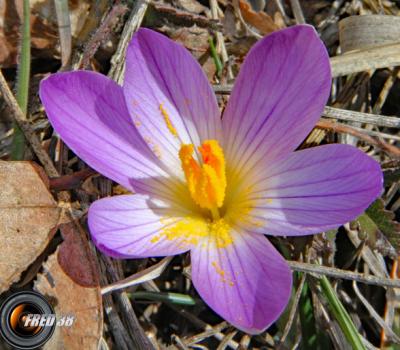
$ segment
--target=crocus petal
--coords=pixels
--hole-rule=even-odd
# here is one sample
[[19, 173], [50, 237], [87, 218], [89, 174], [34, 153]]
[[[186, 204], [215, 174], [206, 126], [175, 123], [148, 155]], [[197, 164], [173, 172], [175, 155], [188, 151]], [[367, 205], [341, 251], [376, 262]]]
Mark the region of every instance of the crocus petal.
[[126, 69], [123, 87], [127, 105], [138, 130], [146, 141], [158, 156], [169, 168], [182, 174], [178, 153], [182, 143], [199, 146], [205, 139], [220, 139], [220, 133], [221, 125], [220, 114], [214, 93], [201, 67], [184, 47], [170, 40], [162, 34], [146, 29], [140, 29], [134, 36], [127, 50]]
[[212, 240], [205, 241], [191, 251], [192, 272], [192, 278], [195, 288], [208, 305], [217, 313], [236, 327], [248, 333], [255, 334], [261, 332], [271, 325], [279, 316], [287, 304], [290, 295], [292, 283], [292, 277], [290, 269], [285, 261], [268, 240], [264, 236], [247, 232], [232, 232], [233, 243], [225, 248], [218, 248]]
[[132, 188], [130, 179], [134, 178], [138, 179], [167, 175], [156, 165], [158, 161], [136, 130], [127, 110], [121, 87], [103, 75], [86, 71], [54, 74], [41, 82], [40, 91], [40, 97], [53, 127], [60, 135], [63, 140], [76, 154], [97, 171], [129, 189]]
[[258, 42], [249, 52], [241, 68], [223, 117], [224, 148], [228, 164], [237, 171], [247, 171], [260, 161], [266, 161], [287, 154], [295, 149], [312, 129], [322, 112], [330, 93], [331, 77], [329, 58], [326, 50], [313, 27], [306, 25], [300, 25], [273, 33]]
[[170, 226], [175, 224], [182, 219], [182, 213], [171, 208], [169, 204], [160, 200], [151, 200], [148, 196], [135, 194], [136, 195], [124, 195], [100, 199], [92, 204], [89, 210], [88, 219], [88, 224], [93, 241], [98, 248], [105, 253], [112, 256], [122, 258], [137, 258], [167, 256], [179, 254], [189, 250], [191, 246], [186, 242], [177, 239], [173, 240], [162, 234], [163, 230]]
[[244, 227], [257, 226], [257, 231], [267, 234], [278, 235], [300, 235], [311, 234], [337, 227], [354, 219], [364, 211], [381, 193], [383, 184], [382, 173], [379, 163], [353, 146], [345, 145], [331, 144], [295, 152], [285, 159], [277, 161], [260, 168], [259, 177], [255, 179], [254, 190], [248, 197], [248, 203], [256, 207], [248, 213], [249, 219]]

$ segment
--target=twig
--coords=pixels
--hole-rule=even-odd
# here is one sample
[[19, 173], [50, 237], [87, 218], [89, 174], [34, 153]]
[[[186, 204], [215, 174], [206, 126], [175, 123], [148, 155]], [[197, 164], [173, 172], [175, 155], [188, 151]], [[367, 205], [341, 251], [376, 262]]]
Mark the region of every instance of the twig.
[[329, 118], [342, 120], [362, 123], [366, 123], [382, 127], [400, 128], [400, 118], [396, 117], [384, 116], [376, 114], [365, 113], [336, 108], [326, 106], [323, 112], [323, 116]]
[[179, 349], [184, 350], [190, 350], [184, 343], [180, 338], [178, 335], [174, 334], [173, 334], [171, 338], [179, 348]]
[[[136, 349], [151, 350], [155, 350], [155, 348], [149, 339], [141, 326], [133, 309], [133, 307], [126, 292], [122, 291], [118, 291], [114, 296], [118, 304], [120, 312], [122, 313], [125, 323], [125, 327], [128, 331], [130, 335], [131, 341], [130, 347]], [[118, 268], [113, 262], [112, 259], [106, 256], [102, 256], [101, 260], [104, 264], [107, 274], [112, 281], [118, 281], [121, 277], [121, 272]]]
[[[396, 298], [396, 289], [386, 291], [386, 300], [383, 317], [385, 323], [390, 327], [392, 327], [395, 318]], [[393, 261], [392, 267], [390, 273], [390, 278], [394, 279], [397, 278], [398, 264], [398, 258]], [[382, 349], [384, 347], [387, 340], [384, 328], [381, 331], [380, 343]]]
[[207, 338], [213, 336], [218, 333], [219, 333], [224, 329], [228, 327], [228, 325], [225, 321], [221, 323], [212, 327], [201, 333], [197, 334], [185, 339], [184, 341], [187, 346], [191, 346], [197, 343], [202, 341]]
[[97, 174], [97, 172], [90, 168], [85, 168], [72, 174], [66, 175], [61, 176], [56, 178], [49, 178], [49, 186], [52, 191], [58, 191], [69, 190], [77, 188], [90, 176]]
[[125, 288], [157, 278], [165, 269], [169, 263], [172, 259], [172, 257], [166, 257], [158, 263], [125, 279], [114, 283], [109, 285], [102, 288], [101, 293], [102, 295], [121, 289]]
[[352, 280], [362, 283], [380, 286], [385, 287], [400, 288], [400, 280], [396, 279], [385, 278], [373, 276], [366, 276], [360, 273], [330, 267], [300, 262], [294, 261], [287, 261], [292, 270], [297, 271], [320, 275], [323, 275], [341, 279]]
[[342, 76], [360, 72], [375, 69], [391, 67], [400, 65], [400, 44], [391, 44], [365, 50], [361, 50], [356, 52], [352, 52], [337, 56], [331, 58], [332, 73], [334, 77]]
[[393, 85], [397, 79], [400, 72], [400, 67], [395, 67], [389, 76], [386, 80], [382, 89], [372, 109], [373, 113], [380, 113], [383, 106], [390, 92]]
[[[102, 296], [104, 311], [107, 318], [108, 318], [110, 330], [114, 337], [117, 348], [124, 350], [129, 348], [128, 346], [131, 342], [130, 337], [119, 315], [116, 311], [116, 306], [115, 308], [111, 294]], [[108, 283], [105, 264], [103, 260], [98, 259], [98, 265], [101, 273], [100, 274], [101, 283], [104, 284]]]
[[223, 26], [219, 19], [212, 19], [202, 15], [198, 15], [188, 11], [175, 8], [170, 5], [165, 3], [161, 3], [157, 1], [153, 1], [150, 5], [152, 9], [157, 12], [160, 16], [164, 17], [169, 21], [178, 25], [190, 27], [195, 24], [199, 27], [204, 28], [208, 28], [214, 30], [223, 30]]
[[93, 57], [101, 43], [105, 41], [109, 36], [111, 32], [111, 29], [115, 24], [118, 18], [122, 16], [128, 11], [128, 7], [124, 5], [115, 5], [108, 14], [94, 34], [89, 40], [85, 47], [81, 62], [79, 65], [79, 69], [85, 69], [89, 66], [91, 57]]
[[357, 296], [373, 318], [385, 332], [388, 339], [397, 343], [398, 344], [400, 344], [400, 337], [395, 334], [395, 333], [385, 322], [375, 310], [374, 308], [362, 294], [359, 289], [356, 281], [353, 281], [352, 285], [355, 292]]
[[120, 84], [122, 80], [124, 70], [125, 54], [128, 44], [133, 34], [140, 26], [142, 22], [150, 1], [148, 0], [137, 0], [128, 20], [125, 25], [116, 51], [114, 55], [111, 60], [111, 67], [108, 76]]
[[[186, 310], [182, 308], [179, 308], [174, 305], [169, 303], [167, 306], [187, 319], [197, 327], [202, 328], [207, 331], [198, 335], [204, 335], [208, 331], [210, 331], [212, 336], [220, 341], [224, 338], [224, 334], [221, 332], [215, 332], [215, 328], [220, 330], [219, 326], [222, 325], [224, 329], [226, 325], [225, 323], [212, 327], [208, 324], [190, 313]], [[227, 345], [232, 349], [237, 349], [240, 345], [234, 340], [230, 340]], [[194, 336], [190, 338], [190, 343], [185, 342], [187, 345], [195, 343], [191, 342], [198, 336]]]
[[290, 22], [290, 20], [286, 13], [283, 5], [281, 0], [274, 0], [274, 2], [278, 10], [281, 14], [285, 24], [288, 25]]
[[289, 315], [288, 320], [284, 329], [283, 334], [280, 340], [280, 344], [282, 344], [283, 345], [289, 333], [293, 323], [298, 307], [299, 302], [304, 285], [306, 277], [306, 276], [305, 272], [301, 277], [300, 282], [295, 295], [294, 298], [293, 303], [291, 307]]
[[326, 27], [330, 24], [336, 22], [338, 17], [337, 12], [343, 4], [344, 0], [335, 0], [332, 4], [327, 17], [320, 22], [317, 26], [319, 33], [323, 32]]
[[[336, 129], [336, 126], [343, 127], [344, 129], [351, 128], [352, 132], [358, 132], [364, 135], [367, 135], [385, 139], [400, 141], [400, 136], [396, 135], [389, 134], [371, 130], [365, 129], [358, 127], [335, 122], [336, 121], [327, 121], [326, 119], [322, 119], [321, 121], [325, 120], [330, 123], [334, 124]], [[351, 133], [349, 132], [345, 132], [349, 134]], [[324, 128], [326, 127], [321, 127]]]
[[304, 16], [299, 0], [290, 0], [291, 5], [293, 14], [295, 18], [297, 24], [302, 24], [306, 23]]
[[6, 81], [1, 71], [0, 72], [0, 90], [6, 103], [10, 109], [12, 116], [23, 132], [26, 139], [31, 146], [34, 152], [43, 166], [48, 176], [52, 177], [56, 177], [59, 175], [51, 159], [47, 153], [43, 149], [40, 141], [30, 123], [24, 119], [24, 115], [21, 110]]
[[335, 132], [342, 133], [346, 133], [356, 137], [372, 145], [376, 146], [380, 148], [387, 153], [394, 157], [399, 158], [400, 156], [400, 149], [378, 139], [375, 139], [367, 134], [363, 129], [356, 129], [347, 125], [337, 123], [329, 121], [323, 120], [317, 121], [316, 127], [323, 129], [331, 130]]
[[224, 337], [221, 341], [221, 342], [218, 347], [217, 350], [225, 350], [227, 348], [228, 344], [234, 337], [237, 333], [237, 331], [233, 331], [224, 336], [226, 337]]

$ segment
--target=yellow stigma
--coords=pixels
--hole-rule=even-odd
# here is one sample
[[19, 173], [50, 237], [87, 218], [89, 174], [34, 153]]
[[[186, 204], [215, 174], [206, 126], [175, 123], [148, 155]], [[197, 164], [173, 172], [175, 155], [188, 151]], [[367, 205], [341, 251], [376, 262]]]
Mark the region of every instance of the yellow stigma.
[[181, 146], [179, 153], [183, 170], [185, 175], [190, 194], [193, 200], [202, 208], [211, 210], [214, 220], [219, 218], [218, 208], [222, 206], [224, 201], [226, 186], [225, 161], [224, 155], [222, 149], [216, 140], [206, 140], [198, 149], [202, 157], [202, 164], [199, 164], [193, 157], [194, 146], [191, 144], [185, 144]]

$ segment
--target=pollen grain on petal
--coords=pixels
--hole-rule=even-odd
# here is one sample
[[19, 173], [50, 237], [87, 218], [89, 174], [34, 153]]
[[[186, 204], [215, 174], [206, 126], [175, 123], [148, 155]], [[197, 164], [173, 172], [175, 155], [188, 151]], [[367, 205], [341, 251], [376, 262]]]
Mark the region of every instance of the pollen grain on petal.
[[215, 244], [217, 248], [225, 248], [233, 243], [233, 238], [231, 234], [231, 227], [223, 218], [216, 221], [207, 220], [199, 216], [188, 216], [175, 223], [171, 224], [169, 220], [163, 218], [159, 221], [165, 225], [159, 234], [151, 238], [151, 243], [156, 243], [163, 237], [168, 240], [176, 241], [179, 246], [194, 246], [203, 243], [204, 245], [204, 239], [208, 239]]
[[176, 129], [172, 123], [172, 122], [167, 111], [164, 107], [163, 104], [160, 104], [159, 107], [161, 113], [163, 117], [167, 127], [169, 131], [174, 137], [178, 137], [178, 134]]
[[210, 237], [214, 239], [217, 248], [224, 248], [232, 244], [233, 242], [233, 238], [231, 232], [231, 226], [227, 223], [225, 219], [218, 219], [220, 220], [212, 221], [209, 225]]
[[150, 137], [146, 136], [144, 136], [143, 139], [144, 140], [155, 155], [157, 158], [161, 159], [162, 156], [160, 148]]
[[233, 286], [234, 284], [234, 283], [231, 278], [227, 275], [226, 271], [222, 269], [222, 268], [218, 263], [217, 261], [212, 261], [211, 264], [214, 268], [216, 272], [220, 277], [220, 281], [224, 283], [226, 283], [230, 286]]
[[159, 241], [161, 237], [158, 235], [156, 236], [155, 236], [151, 239], [151, 243], [157, 243]]
[[181, 220], [177, 223], [170, 226], [165, 227], [161, 232], [161, 236], [165, 236], [166, 240], [175, 240], [181, 245], [196, 245], [202, 237], [206, 237], [208, 230], [206, 222], [201, 218], [188, 217]]
[[211, 265], [215, 268], [216, 272], [222, 277], [226, 276], [225, 275], [225, 271], [220, 267], [216, 261], [212, 261]]

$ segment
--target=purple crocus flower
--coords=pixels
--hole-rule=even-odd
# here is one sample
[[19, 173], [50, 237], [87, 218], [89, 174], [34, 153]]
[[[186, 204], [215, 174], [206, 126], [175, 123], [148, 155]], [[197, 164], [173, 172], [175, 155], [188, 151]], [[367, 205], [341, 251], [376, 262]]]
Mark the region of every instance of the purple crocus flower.
[[105, 253], [117, 258], [138, 258], [168, 256], [190, 251], [193, 283], [199, 294], [214, 311], [241, 330], [254, 334], [263, 331], [277, 319], [286, 306], [291, 292], [292, 275], [287, 263], [264, 235], [298, 236], [312, 234], [340, 226], [361, 214], [382, 190], [382, 175], [379, 164], [356, 148], [347, 145], [333, 144], [293, 152], [312, 129], [319, 118], [330, 93], [331, 77], [329, 59], [325, 48], [312, 26], [302, 25], [276, 32], [261, 40], [252, 48], [243, 64], [222, 119], [214, 93], [200, 66], [182, 46], [151, 30], [141, 28], [134, 36], [127, 50], [125, 79], [122, 87], [103, 75], [86, 71], [54, 74], [41, 83], [40, 96], [52, 125], [69, 147], [95, 170], [136, 193], [97, 200], [90, 208], [88, 221], [92, 238], [98, 248]]

